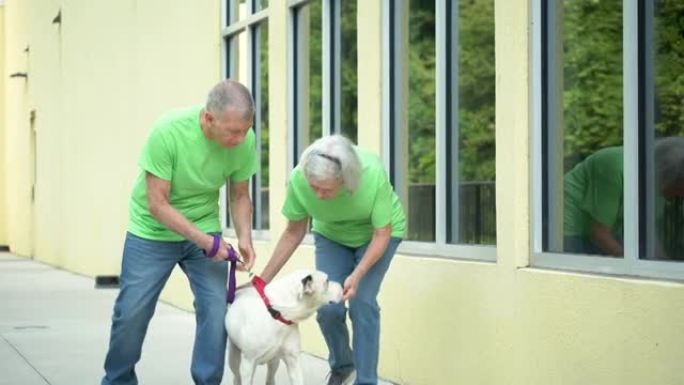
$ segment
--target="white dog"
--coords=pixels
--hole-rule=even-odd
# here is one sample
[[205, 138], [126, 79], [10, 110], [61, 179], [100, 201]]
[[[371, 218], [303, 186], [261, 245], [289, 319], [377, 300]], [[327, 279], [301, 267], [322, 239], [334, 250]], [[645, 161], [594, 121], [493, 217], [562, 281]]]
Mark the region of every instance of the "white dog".
[[294, 272], [274, 281], [267, 286], [257, 277], [253, 280], [254, 286], [237, 291], [233, 304], [229, 305], [225, 323], [229, 338], [229, 364], [234, 377], [234, 385], [252, 385], [254, 373], [257, 365], [268, 364], [266, 385], [274, 385], [275, 374], [281, 359], [285, 362], [291, 385], [304, 385], [300, 357], [300, 339], [298, 323], [308, 318], [323, 304], [342, 301], [342, 286], [338, 283], [329, 281], [325, 272], [304, 270]]

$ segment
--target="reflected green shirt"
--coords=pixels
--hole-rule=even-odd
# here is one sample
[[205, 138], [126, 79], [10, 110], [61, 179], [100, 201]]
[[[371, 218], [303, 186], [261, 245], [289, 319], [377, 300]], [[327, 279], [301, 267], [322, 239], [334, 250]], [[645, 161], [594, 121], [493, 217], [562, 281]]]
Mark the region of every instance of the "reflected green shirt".
[[313, 231], [341, 244], [351, 247], [358, 247], [370, 241], [374, 230], [391, 224], [393, 237], [403, 238], [406, 230], [405, 214], [398, 197], [392, 187], [380, 159], [369, 151], [356, 147], [362, 167], [358, 189], [353, 195], [344, 187], [339, 189], [336, 196], [330, 199], [322, 200], [317, 197], [298, 166], [292, 171], [288, 185], [286, 199], [281, 213], [289, 220], [296, 221], [311, 217], [313, 221]]
[[241, 144], [229, 149], [207, 139], [202, 132], [199, 119], [203, 105], [173, 111], [162, 116], [154, 125], [153, 129], [144, 146], [139, 161], [141, 171], [135, 183], [129, 205], [129, 218], [128, 231], [145, 239], [169, 241], [183, 240], [182, 236], [168, 229], [149, 213], [145, 175], [147, 171], [160, 178], [171, 182], [170, 204], [203, 232], [219, 232], [221, 228], [219, 218], [219, 189], [229, 180], [237, 182], [247, 180], [256, 172], [258, 165], [254, 132], [250, 130]]
[[578, 164], [564, 176], [564, 236], [589, 236], [591, 232], [592, 219], [612, 229], [614, 234], [622, 234], [623, 218], [623, 147], [608, 147], [594, 153]]

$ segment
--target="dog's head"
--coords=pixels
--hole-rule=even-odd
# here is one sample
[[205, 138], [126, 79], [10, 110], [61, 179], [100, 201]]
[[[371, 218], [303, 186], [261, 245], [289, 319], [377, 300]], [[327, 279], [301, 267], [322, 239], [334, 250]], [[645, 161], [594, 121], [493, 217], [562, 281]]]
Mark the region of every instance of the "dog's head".
[[312, 270], [304, 270], [296, 273], [297, 278], [300, 283], [298, 292], [300, 300], [305, 301], [316, 307], [330, 303], [337, 303], [342, 301], [343, 290], [341, 285], [337, 282], [329, 281], [328, 276], [324, 272]]

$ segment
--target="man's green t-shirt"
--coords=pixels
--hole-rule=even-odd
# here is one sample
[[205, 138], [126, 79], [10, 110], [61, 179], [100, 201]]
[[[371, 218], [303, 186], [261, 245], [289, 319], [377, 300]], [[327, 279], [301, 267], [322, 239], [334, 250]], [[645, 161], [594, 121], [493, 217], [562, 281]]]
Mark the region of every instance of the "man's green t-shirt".
[[128, 231], [145, 239], [169, 241], [183, 240], [182, 236], [168, 229], [149, 213], [145, 175], [148, 172], [160, 178], [171, 182], [170, 195], [170, 204], [186, 218], [204, 232], [219, 232], [221, 228], [219, 218], [219, 190], [228, 180], [236, 182], [247, 180], [256, 172], [258, 166], [254, 132], [250, 130], [241, 144], [229, 149], [207, 139], [202, 132], [199, 119], [203, 105], [174, 111], [164, 115], [156, 122], [140, 156], [139, 165], [142, 169], [135, 183], [129, 206], [129, 220]]
[[371, 152], [357, 147], [356, 151], [359, 157], [362, 168], [358, 188], [353, 194], [344, 187], [340, 188], [335, 197], [323, 200], [319, 199], [311, 188], [299, 166], [292, 171], [288, 185], [286, 198], [282, 211], [283, 215], [290, 220], [296, 221], [311, 217], [313, 221], [313, 231], [341, 244], [351, 247], [358, 247], [370, 241], [374, 230], [391, 224], [393, 237], [404, 238], [406, 223], [405, 214], [399, 199], [392, 187], [380, 159]]
[[607, 147], [596, 152], [578, 164], [564, 176], [564, 236], [589, 236], [591, 233], [592, 219], [612, 229], [614, 234], [622, 234], [623, 218], [623, 147]]

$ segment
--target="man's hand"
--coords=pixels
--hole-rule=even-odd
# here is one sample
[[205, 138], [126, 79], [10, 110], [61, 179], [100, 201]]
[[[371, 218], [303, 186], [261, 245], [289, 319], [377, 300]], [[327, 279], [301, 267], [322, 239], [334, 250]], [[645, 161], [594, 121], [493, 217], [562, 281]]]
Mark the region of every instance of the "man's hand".
[[[226, 261], [229, 256], [229, 250], [232, 244], [226, 242], [221, 236], [218, 250], [215, 255], [211, 258], [213, 261], [218, 262]], [[209, 255], [213, 247], [214, 237], [211, 235], [207, 234], [201, 246], [204, 250], [207, 255]]]
[[256, 256], [253, 248], [251, 242], [243, 242], [239, 241], [238, 244], [239, 252], [242, 259], [242, 263], [238, 263], [238, 269], [241, 271], [250, 271], [254, 264]]

